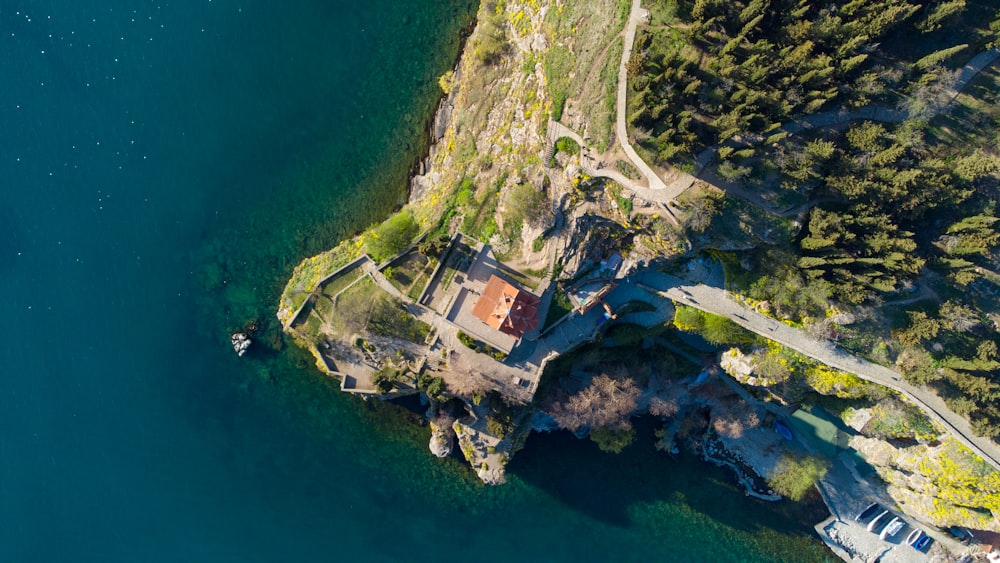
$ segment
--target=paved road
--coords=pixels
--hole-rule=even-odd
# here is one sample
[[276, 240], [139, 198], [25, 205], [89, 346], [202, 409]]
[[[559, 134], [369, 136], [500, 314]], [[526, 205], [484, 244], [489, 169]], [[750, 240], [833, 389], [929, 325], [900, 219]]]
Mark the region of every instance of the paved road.
[[940, 397], [927, 388], [914, 386], [903, 380], [901, 374], [893, 370], [853, 356], [830, 342], [816, 340], [805, 332], [758, 313], [731, 299], [725, 289], [699, 284], [692, 284], [671, 275], [648, 271], [637, 274], [637, 282], [677, 302], [726, 317], [745, 328], [823, 363], [900, 392], [950, 432], [954, 437], [979, 455], [996, 469], [1000, 470], [1000, 445], [989, 439], [976, 436], [965, 418], [951, 411]]

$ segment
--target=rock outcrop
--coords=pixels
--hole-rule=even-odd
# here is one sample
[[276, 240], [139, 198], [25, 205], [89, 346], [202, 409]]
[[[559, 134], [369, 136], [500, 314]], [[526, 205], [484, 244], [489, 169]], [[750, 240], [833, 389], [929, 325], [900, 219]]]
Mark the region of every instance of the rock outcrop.
[[453, 451], [454, 433], [450, 427], [446, 425], [438, 425], [431, 421], [430, 426], [432, 433], [429, 444], [430, 451], [436, 456], [440, 458], [447, 457]]
[[[900, 505], [906, 513], [920, 520], [939, 526], [958, 525], [980, 530], [1000, 531], [1000, 473], [980, 460], [970, 451], [952, 438], [946, 438], [936, 443], [898, 446], [884, 440], [855, 435], [849, 445], [863, 455], [888, 485], [888, 492]], [[968, 507], [989, 507], [989, 510], [975, 509]]]
[[248, 334], [241, 332], [236, 332], [231, 335], [231, 342], [238, 356], [242, 357], [252, 344], [252, 341]]

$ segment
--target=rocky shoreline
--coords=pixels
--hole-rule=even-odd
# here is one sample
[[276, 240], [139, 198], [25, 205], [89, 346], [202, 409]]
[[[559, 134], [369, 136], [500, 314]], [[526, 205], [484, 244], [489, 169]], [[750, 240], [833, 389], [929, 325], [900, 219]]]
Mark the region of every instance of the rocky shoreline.
[[727, 467], [735, 473], [738, 481], [744, 488], [747, 494], [761, 500], [773, 502], [782, 500], [783, 497], [775, 493], [766, 483], [763, 478], [738, 455], [728, 451], [718, 440], [706, 439], [703, 444], [702, 453], [703, 459], [720, 467]]
[[[491, 185], [497, 194], [484, 193], [483, 203], [493, 196], [494, 216], [502, 224], [503, 192], [519, 185], [541, 186], [553, 199], [551, 221], [542, 228], [529, 228], [515, 240], [502, 241], [495, 235], [489, 239], [496, 246], [521, 247], [524, 255], [560, 255], [564, 273], [580, 270], [586, 246], [595, 242], [591, 239], [620, 235], [603, 215], [621, 214], [627, 199], [630, 210], [632, 199], [625, 195], [587, 197], [572, 157], [551, 152], [542, 117], [549, 95], [534, 48], [559, 39], [542, 35], [537, 28], [548, 6], [544, 4], [523, 36], [512, 42], [514, 53], [499, 72], [501, 84], [492, 85], [508, 94], [495, 100], [490, 93], [476, 92], [472, 86], [482, 65], [472, 60], [472, 48], [481, 30], [477, 24], [464, 45], [444, 95], [428, 125], [428, 153], [414, 164], [409, 183], [409, 204], [417, 215], [430, 215], [435, 223], [444, 212], [439, 204], [471, 177], [483, 192]], [[782, 457], [785, 445], [767, 420], [766, 408], [733, 391], [726, 375], [680, 381], [668, 391], [651, 384], [644, 391], [634, 415], [651, 411], [652, 397], [675, 401], [673, 413], [661, 416], [664, 424], [660, 447], [668, 451], [674, 450], [679, 436], [696, 445], [695, 451], [707, 462], [730, 468], [748, 495], [770, 502], [782, 499], [768, 484]], [[532, 431], [550, 430], [556, 423], [539, 405], [533, 404], [508, 421], [503, 433], [496, 430], [495, 398], [483, 401], [482, 389], [452, 394], [463, 403], [463, 413], [444, 413], [446, 409], [433, 398], [426, 417], [431, 423], [430, 451], [439, 458], [450, 455], [456, 444], [479, 478], [488, 485], [504, 483], [504, 467]], [[533, 248], [546, 232], [553, 233], [558, 225], [570, 225], [570, 231], [552, 237], [540, 251]], [[535, 62], [535, 66], [515, 65], [515, 53]], [[464, 162], [461, 152], [467, 149], [482, 157]], [[587, 426], [576, 429], [578, 437], [586, 437], [591, 429]], [[446, 354], [440, 365], [449, 370], [452, 357]], [[550, 168], [540, 161], [544, 153], [555, 166]], [[462, 225], [456, 218], [448, 228], [458, 230]], [[655, 218], [655, 208], [641, 210]], [[577, 208], [567, 209], [567, 201], [573, 200]], [[519, 265], [526, 268], [532, 264], [526, 259]], [[660, 251], [650, 246], [650, 257]], [[845, 560], [844, 551], [833, 550]], [[590, 231], [604, 233], [592, 238]], [[824, 496], [833, 514], [837, 513]], [[684, 398], [670, 395], [676, 391]]]

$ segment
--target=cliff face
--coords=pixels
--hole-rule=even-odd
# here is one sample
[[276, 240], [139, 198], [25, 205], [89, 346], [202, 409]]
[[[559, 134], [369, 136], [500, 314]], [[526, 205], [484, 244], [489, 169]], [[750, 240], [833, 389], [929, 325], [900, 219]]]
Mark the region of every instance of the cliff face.
[[566, 209], [566, 198], [575, 190], [579, 169], [573, 147], [561, 153], [548, 129], [550, 118], [564, 121], [599, 146], [607, 146], [612, 136], [612, 111], [624, 16], [615, 0], [595, 0], [585, 3], [546, 0], [500, 1], [485, 0], [480, 9], [477, 26], [454, 73], [440, 80], [448, 95], [442, 104], [434, 128], [435, 143], [411, 185], [411, 204], [423, 224], [432, 225], [442, 216], [451, 217], [450, 230], [459, 230], [487, 242], [513, 266], [541, 270], [553, 245], [540, 237]]
[[897, 447], [887, 441], [855, 435], [849, 444], [863, 455], [888, 485], [888, 492], [901, 506], [905, 512], [919, 519], [939, 526], [960, 525], [979, 530], [1000, 531], [1000, 474], [976, 457], [966, 448], [951, 438], [930, 445], [918, 444], [906, 447]]
[[442, 87], [450, 91], [439, 111], [434, 130], [435, 142], [420, 174], [412, 178], [411, 205], [422, 210], [421, 216], [430, 221], [449, 204], [454, 191], [464, 182], [474, 200], [480, 201], [501, 195], [510, 185], [526, 183], [540, 187], [543, 179], [542, 159], [545, 127], [550, 106], [540, 59], [549, 43], [541, 29], [549, 8], [549, 2], [505, 3], [501, 5], [487, 1], [480, 8], [477, 27], [469, 39], [462, 57], [453, 75], [442, 78]]

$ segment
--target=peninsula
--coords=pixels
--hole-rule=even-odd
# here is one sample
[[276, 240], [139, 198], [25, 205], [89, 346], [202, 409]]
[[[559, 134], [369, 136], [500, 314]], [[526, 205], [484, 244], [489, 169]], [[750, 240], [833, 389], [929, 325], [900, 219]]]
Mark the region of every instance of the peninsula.
[[[635, 440], [630, 418], [643, 413], [663, 419], [657, 449], [693, 448], [708, 460], [732, 468], [749, 493], [766, 500], [799, 499], [818, 490], [833, 515], [816, 530], [841, 557], [910, 561], [920, 553], [898, 540], [883, 541], [854, 522], [854, 515], [875, 500], [928, 537], [942, 554], [987, 552], [1000, 543], [1000, 316], [1000, 219], [996, 215], [1000, 167], [1000, 11], [960, 0], [921, 3], [902, 0], [859, 0], [821, 5], [804, 0], [484, 1], [458, 66], [440, 78], [443, 99], [431, 129], [433, 146], [411, 182], [411, 201], [386, 221], [295, 267], [277, 310], [285, 330], [345, 392], [383, 400], [416, 393], [426, 400], [433, 454], [446, 457], [457, 446], [484, 483], [503, 483], [506, 464], [533, 431], [569, 430], [617, 453]], [[963, 544], [942, 531], [951, 528], [974, 539]]]

